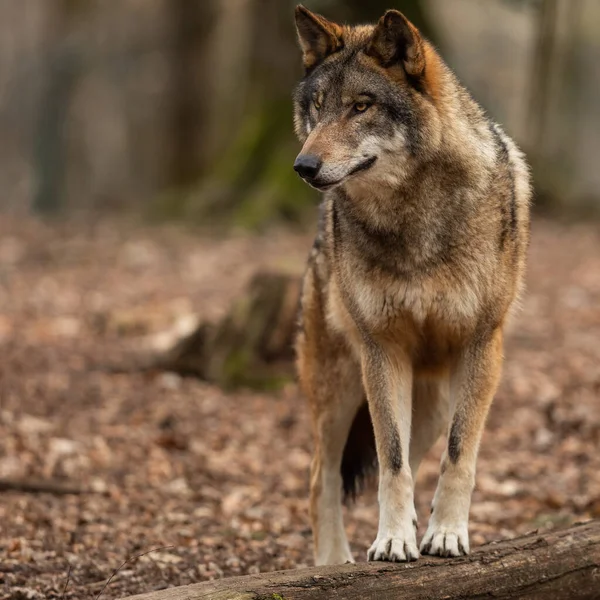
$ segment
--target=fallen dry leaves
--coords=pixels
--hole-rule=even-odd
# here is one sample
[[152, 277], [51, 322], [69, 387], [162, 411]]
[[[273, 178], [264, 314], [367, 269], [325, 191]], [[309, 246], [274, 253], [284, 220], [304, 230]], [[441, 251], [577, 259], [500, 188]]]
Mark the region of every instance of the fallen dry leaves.
[[[150, 228], [111, 222], [48, 225], [3, 217], [0, 231], [0, 478], [54, 480], [81, 488], [79, 496], [4, 491], [0, 493], [0, 599], [61, 598], [70, 566], [71, 579], [65, 598], [95, 598], [113, 571], [128, 557], [159, 549], [123, 566], [101, 597], [106, 599], [218, 577], [310, 565], [312, 551], [306, 500], [311, 443], [306, 406], [293, 384], [275, 395], [241, 391], [227, 395], [215, 387], [170, 373], [114, 372], [105, 365], [134, 365], [136, 357], [164, 348], [201, 319], [217, 319], [258, 268], [301, 268], [310, 238], [280, 231], [261, 238], [235, 236], [223, 241], [171, 227]], [[540, 220], [534, 225], [527, 295], [507, 341], [504, 377], [482, 445], [471, 523], [473, 544], [600, 515], [600, 237], [597, 224], [564, 226]], [[376, 531], [377, 508], [373, 491], [348, 510], [347, 523], [355, 556], [361, 560]], [[436, 480], [441, 447], [439, 443], [422, 467], [416, 493], [422, 529]]]

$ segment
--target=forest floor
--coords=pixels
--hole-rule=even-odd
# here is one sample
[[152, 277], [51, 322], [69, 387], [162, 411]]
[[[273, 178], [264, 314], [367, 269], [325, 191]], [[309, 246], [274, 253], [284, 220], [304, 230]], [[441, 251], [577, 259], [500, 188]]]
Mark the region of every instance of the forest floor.
[[[110, 365], [128, 366], [150, 352], [158, 352], [199, 319], [218, 319], [258, 268], [302, 270], [311, 237], [277, 230], [264, 237], [236, 236], [223, 240], [172, 227], [152, 227], [112, 222], [44, 225], [39, 221], [1, 217], [0, 240], [0, 480], [55, 481], [86, 493], [64, 495], [0, 489], [0, 599], [111, 598], [214, 578], [311, 565], [312, 548], [307, 501], [311, 440], [307, 407], [293, 383], [277, 393], [225, 392], [200, 381], [169, 373], [119, 372]], [[600, 515], [600, 229], [597, 224], [562, 225], [540, 219], [534, 223], [527, 294], [507, 339], [504, 375], [483, 441], [471, 514], [471, 546], [541, 528], [554, 527]], [[374, 492], [369, 492], [347, 511], [347, 527], [356, 559], [362, 560], [376, 533], [377, 506]], [[422, 534], [436, 481], [441, 450], [440, 442], [421, 467], [416, 496]], [[126, 559], [157, 549], [124, 565], [104, 590], [108, 578]]]

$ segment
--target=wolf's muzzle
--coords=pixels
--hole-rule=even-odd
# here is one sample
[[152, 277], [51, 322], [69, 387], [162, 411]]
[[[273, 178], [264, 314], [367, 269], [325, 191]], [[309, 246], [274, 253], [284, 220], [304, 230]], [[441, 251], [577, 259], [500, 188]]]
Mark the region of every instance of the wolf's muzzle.
[[309, 181], [314, 179], [317, 175], [322, 165], [322, 160], [317, 156], [310, 154], [300, 154], [296, 159], [293, 168], [302, 178]]

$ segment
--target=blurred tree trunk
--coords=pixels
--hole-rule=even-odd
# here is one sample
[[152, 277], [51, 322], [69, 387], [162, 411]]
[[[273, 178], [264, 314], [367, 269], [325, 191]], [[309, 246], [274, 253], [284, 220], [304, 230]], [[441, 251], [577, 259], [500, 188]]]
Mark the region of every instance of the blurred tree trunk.
[[195, 181], [205, 160], [202, 144], [202, 133], [209, 125], [209, 104], [206, 92], [206, 80], [210, 73], [209, 52], [207, 42], [215, 8], [213, 0], [168, 0], [165, 6], [170, 23], [172, 40], [170, 52], [171, 90], [171, 118], [169, 122], [169, 153], [167, 169], [167, 185], [178, 187], [191, 184]]
[[583, 0], [543, 0], [538, 7], [536, 30], [537, 37], [532, 68], [529, 110], [529, 130], [527, 134], [527, 149], [536, 174], [536, 185], [538, 189], [538, 200], [548, 208], [552, 209], [568, 206], [570, 210], [584, 209], [579, 193], [579, 182], [581, 175], [577, 149], [579, 145], [579, 126], [582, 99], [581, 94], [585, 91], [579, 53], [586, 35], [582, 35], [584, 24], [582, 17]]
[[558, 5], [559, 0], [545, 0], [540, 3], [537, 15], [537, 41], [534, 55], [529, 112], [529, 143], [532, 147], [542, 149], [544, 140], [544, 134], [547, 125], [551, 95], [552, 79], [556, 74], [556, 44]]
[[208, 106], [211, 116], [206, 132], [204, 143], [207, 152], [212, 155], [217, 154], [225, 150], [227, 143], [235, 133], [236, 125], [243, 116], [251, 78], [252, 44], [255, 25], [253, 17], [259, 10], [255, 0], [228, 0], [218, 2], [214, 24], [208, 40], [208, 46], [210, 53], [210, 62], [208, 66], [211, 73], [208, 89]]
[[83, 13], [90, 8], [88, 0], [54, 0], [53, 8], [48, 26], [48, 66], [46, 70], [46, 79], [40, 100], [40, 108], [35, 139], [34, 160], [36, 180], [36, 186], [33, 202], [34, 209], [42, 213], [55, 213], [60, 210], [64, 194], [64, 186], [66, 166], [66, 143], [65, 130], [70, 103], [82, 66], [81, 49], [76, 47], [72, 39], [74, 27]]
[[[213, 225], [219, 221], [253, 227], [283, 216], [296, 216], [296, 209], [306, 197], [313, 197], [307, 187], [302, 185], [291, 169], [296, 145], [292, 127], [291, 93], [295, 82], [301, 75], [300, 61], [296, 45], [293, 17], [294, 0], [213, 0], [212, 26], [203, 46], [205, 80], [202, 91], [205, 98], [201, 146], [202, 164], [196, 163], [196, 177], [192, 185], [174, 190], [166, 199], [165, 211], [197, 220], [210, 220]], [[174, 98], [178, 97], [184, 92], [174, 90]]]

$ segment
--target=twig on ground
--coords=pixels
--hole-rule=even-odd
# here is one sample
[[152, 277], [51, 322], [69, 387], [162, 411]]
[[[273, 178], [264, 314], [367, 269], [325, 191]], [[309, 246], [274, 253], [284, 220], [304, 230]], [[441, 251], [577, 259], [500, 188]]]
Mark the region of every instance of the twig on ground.
[[62, 592], [61, 596], [61, 600], [63, 600], [67, 591], [68, 586], [70, 582], [70, 578], [72, 569], [72, 565], [69, 565], [65, 585]]
[[0, 478], [0, 492], [11, 491], [15, 491], [27, 493], [48, 493], [57, 495], [76, 494], [78, 495], [91, 493], [95, 493], [93, 489], [82, 488], [70, 483], [65, 483], [60, 481], [54, 480], [18, 479]]
[[115, 570], [113, 572], [100, 591], [94, 600], [98, 600], [107, 588], [113, 579], [124, 566], [129, 563], [141, 557], [152, 553], [161, 550], [169, 549], [175, 546], [170, 545], [168, 546], [154, 548], [150, 550], [140, 554], [129, 557]]

